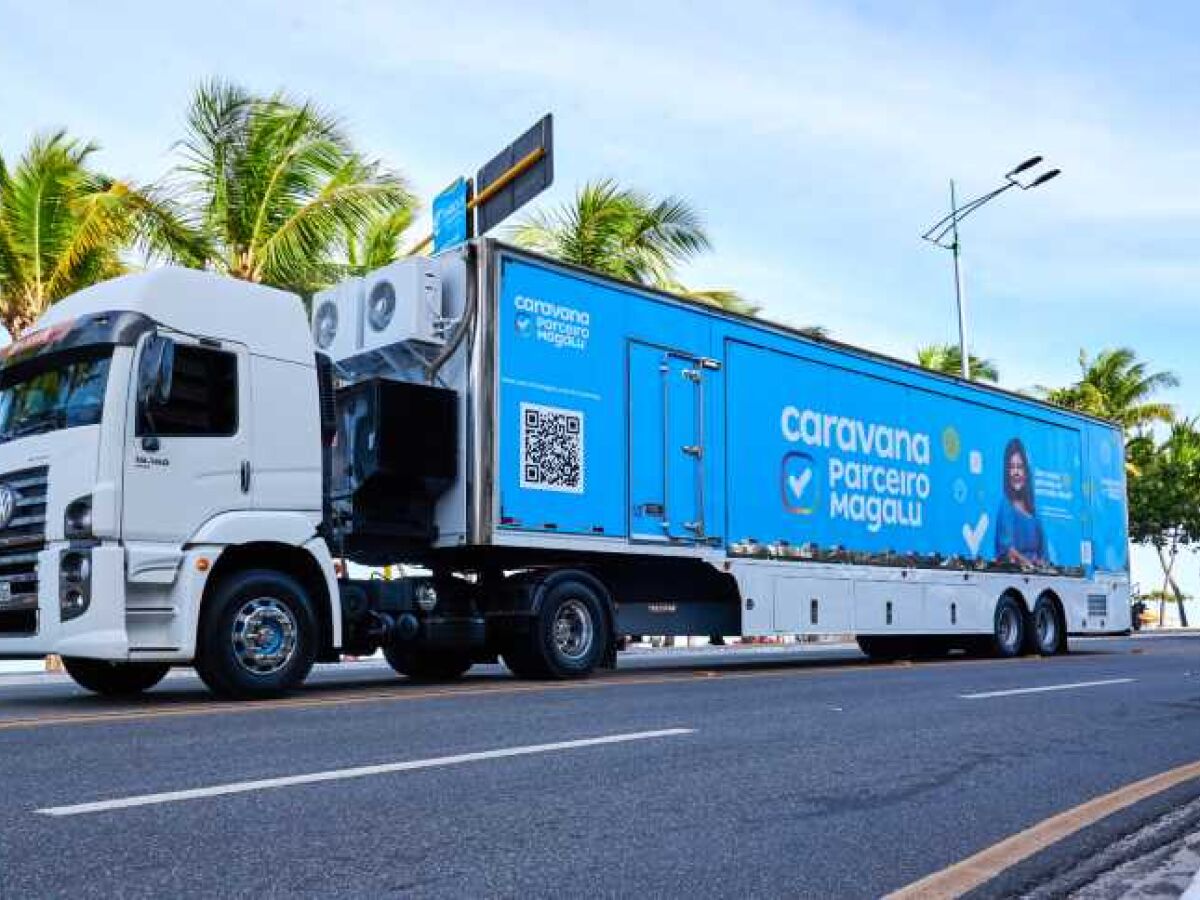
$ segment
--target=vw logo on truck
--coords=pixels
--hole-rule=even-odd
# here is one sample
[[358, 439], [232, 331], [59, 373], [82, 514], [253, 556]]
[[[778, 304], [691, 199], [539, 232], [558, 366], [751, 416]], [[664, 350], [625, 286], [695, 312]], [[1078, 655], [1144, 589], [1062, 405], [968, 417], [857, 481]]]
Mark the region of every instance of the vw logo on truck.
[[0, 485], [0, 528], [7, 528], [12, 520], [16, 509], [16, 496], [14, 491], [6, 485]]

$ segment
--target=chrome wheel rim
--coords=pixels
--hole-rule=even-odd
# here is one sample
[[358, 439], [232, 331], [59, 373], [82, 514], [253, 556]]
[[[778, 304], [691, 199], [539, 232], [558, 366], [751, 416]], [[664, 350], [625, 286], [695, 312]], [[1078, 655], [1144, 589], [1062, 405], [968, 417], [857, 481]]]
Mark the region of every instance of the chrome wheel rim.
[[296, 619], [290, 608], [277, 598], [261, 597], [250, 600], [241, 607], [234, 619], [231, 634], [235, 657], [242, 668], [257, 676], [273, 674], [286, 667], [296, 653], [298, 628]]
[[1057, 646], [1058, 638], [1058, 627], [1057, 618], [1053, 611], [1047, 607], [1041, 607], [1037, 613], [1036, 622], [1039, 644], [1044, 649], [1053, 649]]
[[1013, 608], [1007, 607], [1001, 611], [998, 627], [1000, 642], [1007, 649], [1015, 649], [1019, 642], [1020, 628], [1018, 613]]
[[591, 613], [586, 604], [578, 599], [569, 599], [562, 604], [557, 611], [552, 626], [552, 635], [556, 651], [561, 656], [569, 660], [578, 660], [585, 657], [590, 650], [594, 639], [594, 627]]

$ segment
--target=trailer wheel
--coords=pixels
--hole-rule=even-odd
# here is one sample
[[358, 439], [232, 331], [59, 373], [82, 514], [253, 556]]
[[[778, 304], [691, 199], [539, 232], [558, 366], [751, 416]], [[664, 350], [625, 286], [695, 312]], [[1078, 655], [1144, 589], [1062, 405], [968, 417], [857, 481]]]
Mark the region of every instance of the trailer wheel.
[[1021, 655], [1025, 646], [1028, 624], [1023, 606], [1014, 596], [1006, 594], [998, 601], [994, 616], [994, 627], [991, 648], [994, 655], [1003, 658], [1013, 658]]
[[580, 578], [564, 577], [549, 586], [527, 633], [511, 635], [503, 655], [506, 664], [518, 677], [565, 679], [587, 677], [600, 661], [608, 642], [608, 625], [604, 610], [604, 600], [590, 583]]
[[389, 664], [397, 673], [415, 681], [449, 681], [460, 677], [472, 667], [472, 658], [467, 654], [446, 650], [433, 650], [426, 648], [406, 647], [400, 644], [394, 643], [384, 646], [384, 654]]
[[315, 662], [318, 644], [318, 624], [310, 598], [300, 583], [286, 574], [270, 570], [254, 569], [233, 574], [217, 586], [215, 593], [205, 605], [199, 629], [195, 667], [202, 680], [218, 696], [240, 699], [257, 699], [278, 696], [297, 686], [305, 679]]
[[64, 668], [76, 683], [87, 690], [104, 696], [123, 697], [135, 696], [157, 685], [169, 671], [170, 665], [163, 663], [111, 662], [80, 658], [67, 657], [63, 659]]
[[1041, 655], [1046, 656], [1054, 655], [1064, 652], [1066, 648], [1066, 638], [1063, 620], [1056, 603], [1051, 597], [1043, 595], [1036, 603], [1032, 618], [1031, 638], [1034, 650]]

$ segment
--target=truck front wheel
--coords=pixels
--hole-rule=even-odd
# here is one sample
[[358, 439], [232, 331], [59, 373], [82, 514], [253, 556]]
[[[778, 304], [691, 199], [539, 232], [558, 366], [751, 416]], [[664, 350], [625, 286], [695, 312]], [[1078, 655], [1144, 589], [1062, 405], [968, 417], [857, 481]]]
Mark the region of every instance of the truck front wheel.
[[602, 657], [608, 638], [608, 628], [603, 599], [589, 582], [579, 578], [564, 577], [548, 588], [527, 632], [511, 635], [503, 655], [506, 664], [518, 677], [566, 679], [585, 677], [591, 673]]
[[247, 570], [233, 574], [218, 584], [204, 611], [200, 624], [195, 665], [202, 680], [218, 696], [240, 699], [256, 699], [278, 696], [299, 685], [309, 673], [316, 659], [318, 640], [316, 618], [310, 598], [301, 584], [286, 574], [269, 570]]
[[63, 661], [64, 668], [76, 683], [87, 690], [104, 696], [123, 697], [135, 696], [153, 687], [163, 679], [171, 667], [164, 663], [111, 662], [81, 658], [65, 657]]

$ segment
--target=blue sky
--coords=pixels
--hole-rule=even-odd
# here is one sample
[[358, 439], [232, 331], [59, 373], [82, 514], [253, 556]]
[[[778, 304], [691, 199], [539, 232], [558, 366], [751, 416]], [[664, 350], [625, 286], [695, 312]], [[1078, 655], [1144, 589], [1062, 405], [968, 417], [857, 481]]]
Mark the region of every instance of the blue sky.
[[488, 155], [546, 111], [556, 115], [557, 200], [588, 177], [611, 175], [650, 191], [682, 194], [703, 211], [717, 250], [684, 273], [690, 285], [734, 287], [764, 306], [766, 316], [796, 324], [823, 323], [840, 339], [907, 357], [922, 343], [953, 340], [956, 333], [949, 256], [920, 242], [919, 233], [942, 214], [951, 175], [969, 196], [991, 188], [1014, 163], [1039, 152], [1065, 174], [1039, 191], [1006, 195], [966, 223], [963, 236], [973, 349], [997, 362], [1006, 387], [1064, 383], [1075, 375], [1078, 350], [1125, 344], [1184, 380], [1171, 399], [1188, 415], [1200, 414], [1200, 352], [1200, 202], [1199, 5], [1180, 3], [934, 3], [930, 2], [542, 3], [265, 2], [45, 4], [0, 0], [0, 151], [11, 157], [36, 130], [62, 126], [104, 145], [98, 163], [114, 174], [149, 180], [167, 170], [190, 89], [215, 74], [264, 90], [282, 87], [339, 112], [363, 148], [402, 169], [426, 199], [455, 176], [473, 171]]

